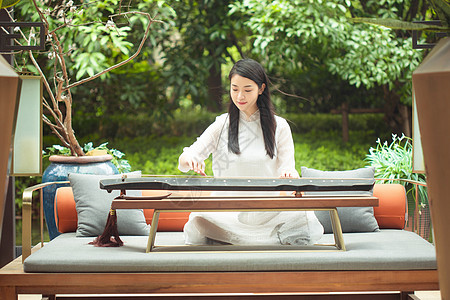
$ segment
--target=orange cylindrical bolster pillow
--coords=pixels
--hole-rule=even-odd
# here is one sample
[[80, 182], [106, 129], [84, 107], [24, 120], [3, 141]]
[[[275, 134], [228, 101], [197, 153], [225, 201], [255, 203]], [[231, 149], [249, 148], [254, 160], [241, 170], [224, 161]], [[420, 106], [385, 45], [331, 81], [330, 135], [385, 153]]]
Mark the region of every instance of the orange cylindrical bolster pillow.
[[71, 187], [61, 187], [56, 190], [55, 197], [55, 206], [54, 204], [55, 212], [55, 220], [57, 227], [58, 231], [62, 233], [68, 232], [72, 232], [76, 231], [77, 227], [77, 218], [76, 205], [74, 200], [74, 196]]
[[[379, 199], [379, 206], [374, 208], [374, 214], [380, 228], [383, 229], [403, 229], [405, 224], [406, 204], [406, 195], [405, 188], [399, 184], [376, 184], [374, 187], [374, 196]], [[76, 231], [77, 225], [77, 216], [75, 203], [73, 193], [71, 187], [62, 187], [57, 189], [55, 196], [55, 219], [59, 233], [72, 232]], [[189, 220], [189, 212], [165, 212], [160, 214], [159, 218], [158, 227], [158, 231], [182, 231], [185, 223]], [[153, 216], [153, 209], [143, 209], [147, 224], [150, 224]], [[152, 195], [156, 191], [143, 191], [143, 195]]]
[[[77, 228], [77, 217], [76, 206], [72, 189], [71, 187], [61, 187], [57, 189], [55, 196], [55, 222], [56, 222], [58, 231], [62, 233], [71, 232], [75, 232]], [[167, 212], [163, 213], [160, 213], [158, 225], [158, 231], [183, 231], [184, 224], [188, 221], [189, 216], [189, 212]], [[144, 213], [147, 224], [150, 224], [153, 216], [153, 209], [144, 209]], [[154, 194], [154, 191], [142, 191], [143, 196], [148, 196]]]

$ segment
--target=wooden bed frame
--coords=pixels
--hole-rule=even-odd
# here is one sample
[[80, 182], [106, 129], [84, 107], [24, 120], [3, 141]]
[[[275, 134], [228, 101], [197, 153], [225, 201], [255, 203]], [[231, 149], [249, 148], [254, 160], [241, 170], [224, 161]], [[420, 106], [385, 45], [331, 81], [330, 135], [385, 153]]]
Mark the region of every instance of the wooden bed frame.
[[[132, 294], [137, 296], [145, 294], [153, 295], [150, 299], [159, 299], [166, 295], [195, 299], [199, 294], [206, 295], [204, 299], [224, 296], [244, 299], [258, 297], [268, 297], [275, 294], [277, 298], [284, 297], [327, 299], [418, 299], [411, 294], [417, 291], [439, 290], [438, 270], [398, 270], [376, 271], [372, 270], [348, 271], [269, 271], [241, 272], [173, 272], [111, 273], [25, 273], [23, 269], [22, 256], [0, 269], [0, 299], [18, 299], [18, 294], [40, 294], [50, 299], [56, 299], [56, 294], [102, 294], [127, 295]], [[23, 212], [24, 221], [23, 228], [23, 257], [28, 256], [31, 252], [27, 245], [31, 245], [31, 204], [33, 191], [38, 190], [49, 183], [39, 185], [26, 189], [24, 193]], [[42, 243], [31, 249], [35, 251], [42, 247]], [[349, 293], [344, 295], [339, 293]]]
[[[0, 270], [0, 295], [5, 299], [17, 299], [19, 294], [41, 294], [55, 300], [55, 294], [182, 294], [188, 297], [194, 294], [231, 294], [240, 293], [262, 295], [283, 293], [287, 294], [345, 292], [359, 292], [363, 294], [352, 294], [353, 299], [362, 299], [364, 292], [377, 292], [368, 299], [414, 299], [409, 297], [412, 291], [425, 290], [439, 290], [437, 270], [375, 271], [315, 271], [261, 272], [181, 272], [159, 273], [24, 273], [20, 257], [15, 260]], [[350, 295], [346, 295], [345, 299], [349, 299]]]

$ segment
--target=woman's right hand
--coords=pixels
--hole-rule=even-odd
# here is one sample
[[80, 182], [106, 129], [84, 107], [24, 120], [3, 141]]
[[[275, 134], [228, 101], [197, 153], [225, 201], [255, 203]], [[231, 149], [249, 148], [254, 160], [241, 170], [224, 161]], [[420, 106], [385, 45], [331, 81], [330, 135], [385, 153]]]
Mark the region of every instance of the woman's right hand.
[[199, 162], [195, 159], [186, 153], [184, 153], [180, 156], [179, 160], [180, 170], [192, 170], [197, 173], [201, 175], [206, 176], [205, 169], [205, 165], [203, 161]]
[[192, 160], [188, 162], [188, 164], [190, 168], [190, 170], [192, 170], [197, 173], [201, 175], [206, 176], [205, 170], [205, 166], [204, 162], [198, 162], [194, 160]]

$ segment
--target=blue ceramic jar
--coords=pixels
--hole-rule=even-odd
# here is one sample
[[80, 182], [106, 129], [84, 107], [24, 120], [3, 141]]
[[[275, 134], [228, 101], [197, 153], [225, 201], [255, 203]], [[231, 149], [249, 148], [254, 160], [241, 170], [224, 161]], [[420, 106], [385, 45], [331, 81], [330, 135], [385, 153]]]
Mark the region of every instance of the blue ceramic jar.
[[[103, 155], [99, 156], [84, 156], [80, 157], [62, 156], [52, 156], [48, 159], [52, 162], [46, 169], [43, 174], [42, 181], [43, 183], [47, 182], [68, 181], [68, 173], [92, 174], [101, 175], [109, 175], [119, 173], [117, 168], [111, 161], [112, 159], [112, 155]], [[60, 234], [57, 230], [54, 209], [54, 199], [57, 188], [64, 186], [69, 186], [69, 184], [58, 184], [45, 187], [43, 190], [43, 209], [50, 240], [56, 237]]]

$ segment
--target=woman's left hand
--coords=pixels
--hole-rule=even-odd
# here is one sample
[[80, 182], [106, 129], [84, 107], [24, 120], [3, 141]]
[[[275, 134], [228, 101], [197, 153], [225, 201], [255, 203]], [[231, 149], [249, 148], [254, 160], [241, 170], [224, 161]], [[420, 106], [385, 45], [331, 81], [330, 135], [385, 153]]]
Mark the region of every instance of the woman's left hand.
[[288, 171], [282, 171], [280, 177], [281, 178], [299, 178], [298, 174], [296, 173], [295, 173]]

